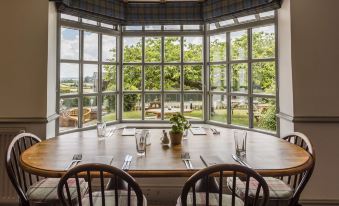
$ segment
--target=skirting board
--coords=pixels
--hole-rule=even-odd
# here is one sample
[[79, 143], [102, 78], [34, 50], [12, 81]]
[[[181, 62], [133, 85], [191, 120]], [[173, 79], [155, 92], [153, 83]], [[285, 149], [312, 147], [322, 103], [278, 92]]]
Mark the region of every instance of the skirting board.
[[339, 204], [339, 199], [335, 200], [331, 200], [317, 199], [309, 199], [305, 200], [301, 200], [300, 202], [302, 206], [338, 206]]

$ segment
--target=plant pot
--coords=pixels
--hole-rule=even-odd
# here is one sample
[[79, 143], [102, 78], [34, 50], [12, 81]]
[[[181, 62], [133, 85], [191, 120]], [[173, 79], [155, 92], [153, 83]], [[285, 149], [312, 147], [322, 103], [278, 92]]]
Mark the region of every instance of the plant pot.
[[177, 145], [181, 144], [182, 139], [183, 135], [183, 133], [172, 133], [172, 131], [170, 131], [169, 134], [170, 134], [171, 144], [173, 145]]

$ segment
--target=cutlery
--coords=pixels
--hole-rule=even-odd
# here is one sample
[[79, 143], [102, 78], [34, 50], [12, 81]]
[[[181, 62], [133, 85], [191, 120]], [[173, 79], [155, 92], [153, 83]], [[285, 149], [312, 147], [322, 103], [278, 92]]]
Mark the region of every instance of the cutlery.
[[192, 164], [191, 161], [190, 155], [187, 151], [186, 153], [182, 154], [182, 160], [186, 162], [188, 167], [188, 169], [194, 169]]
[[233, 154], [232, 153], [232, 158], [239, 163], [244, 166], [245, 166], [249, 168], [253, 168], [251, 166], [244, 161], [239, 157]]
[[125, 170], [126, 165], [129, 158], [129, 155], [126, 155], [124, 161], [122, 168], [122, 170]]
[[131, 156], [133, 155], [129, 155], [129, 157], [126, 164], [125, 169], [125, 170], [129, 170], [130, 168], [130, 164], [133, 157]]
[[200, 158], [205, 166], [208, 167], [208, 165], [204, 158], [200, 155]]
[[80, 162], [82, 161], [82, 154], [74, 154], [72, 159], [70, 163], [66, 166], [65, 170], [67, 170], [73, 166], [73, 165], [75, 166]]
[[187, 169], [190, 169], [189, 163], [188, 165], [186, 158], [185, 160], [185, 154], [183, 154], [185, 153], [181, 154], [181, 158], [183, 161]]

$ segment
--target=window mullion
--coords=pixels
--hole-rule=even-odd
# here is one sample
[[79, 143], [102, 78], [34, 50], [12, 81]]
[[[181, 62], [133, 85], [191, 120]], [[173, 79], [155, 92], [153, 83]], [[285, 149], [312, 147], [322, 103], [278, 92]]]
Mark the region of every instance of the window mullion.
[[231, 52], [230, 45], [231, 47], [230, 40], [230, 32], [226, 32], [226, 65], [227, 83], [227, 90], [226, 94], [227, 100], [227, 124], [231, 124], [232, 107], [231, 98], [232, 98], [230, 94], [231, 92], [231, 85], [232, 77], [231, 70], [231, 66], [229, 62], [230, 60], [230, 50]]
[[80, 34], [79, 53], [80, 57], [79, 72], [79, 90], [78, 111], [78, 128], [82, 128], [83, 124], [82, 120], [83, 114], [83, 71], [84, 65], [83, 65], [84, 41], [84, 30], [80, 30]]
[[248, 32], [248, 61], [249, 59], [248, 66], [248, 104], [249, 124], [249, 128], [253, 128], [254, 127], [253, 122], [253, 116], [254, 118], [253, 109], [253, 102], [252, 89], [252, 62], [251, 64], [252, 56], [252, 28], [249, 28], [247, 32]]

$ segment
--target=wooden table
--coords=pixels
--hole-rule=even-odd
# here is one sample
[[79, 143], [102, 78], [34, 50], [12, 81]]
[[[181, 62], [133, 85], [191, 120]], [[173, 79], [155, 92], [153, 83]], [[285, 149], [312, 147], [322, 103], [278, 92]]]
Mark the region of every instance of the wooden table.
[[[104, 161], [109, 163], [113, 156], [112, 165], [121, 168], [124, 158], [126, 154], [132, 154], [133, 158], [129, 172], [133, 177], [186, 177], [190, 176], [198, 170], [204, 168], [200, 155], [207, 156], [216, 155], [225, 163], [235, 163], [231, 156], [234, 151], [234, 142], [232, 130], [224, 128], [217, 128], [221, 131], [221, 135], [213, 135], [210, 129], [206, 129], [207, 135], [193, 135], [189, 132], [188, 139], [183, 141], [181, 146], [167, 147], [160, 145], [160, 138], [162, 133], [162, 129], [151, 129], [151, 145], [147, 147], [147, 152], [146, 157], [137, 157], [136, 152], [134, 136], [121, 136], [122, 129], [117, 130], [114, 135], [105, 139], [99, 141], [96, 134], [96, 130], [92, 130], [67, 134], [38, 143], [27, 150], [21, 155], [21, 164], [24, 169], [34, 174], [49, 177], [59, 177], [66, 173], [64, 169], [70, 161], [75, 153], [83, 153], [83, 162]], [[309, 166], [310, 162], [310, 155], [302, 149], [292, 144], [286, 142], [276, 137], [255, 132], [248, 132], [247, 155], [247, 161], [256, 171], [265, 176], [275, 176], [299, 173]], [[187, 170], [181, 158], [181, 152], [190, 152], [193, 165], [196, 170]]]

